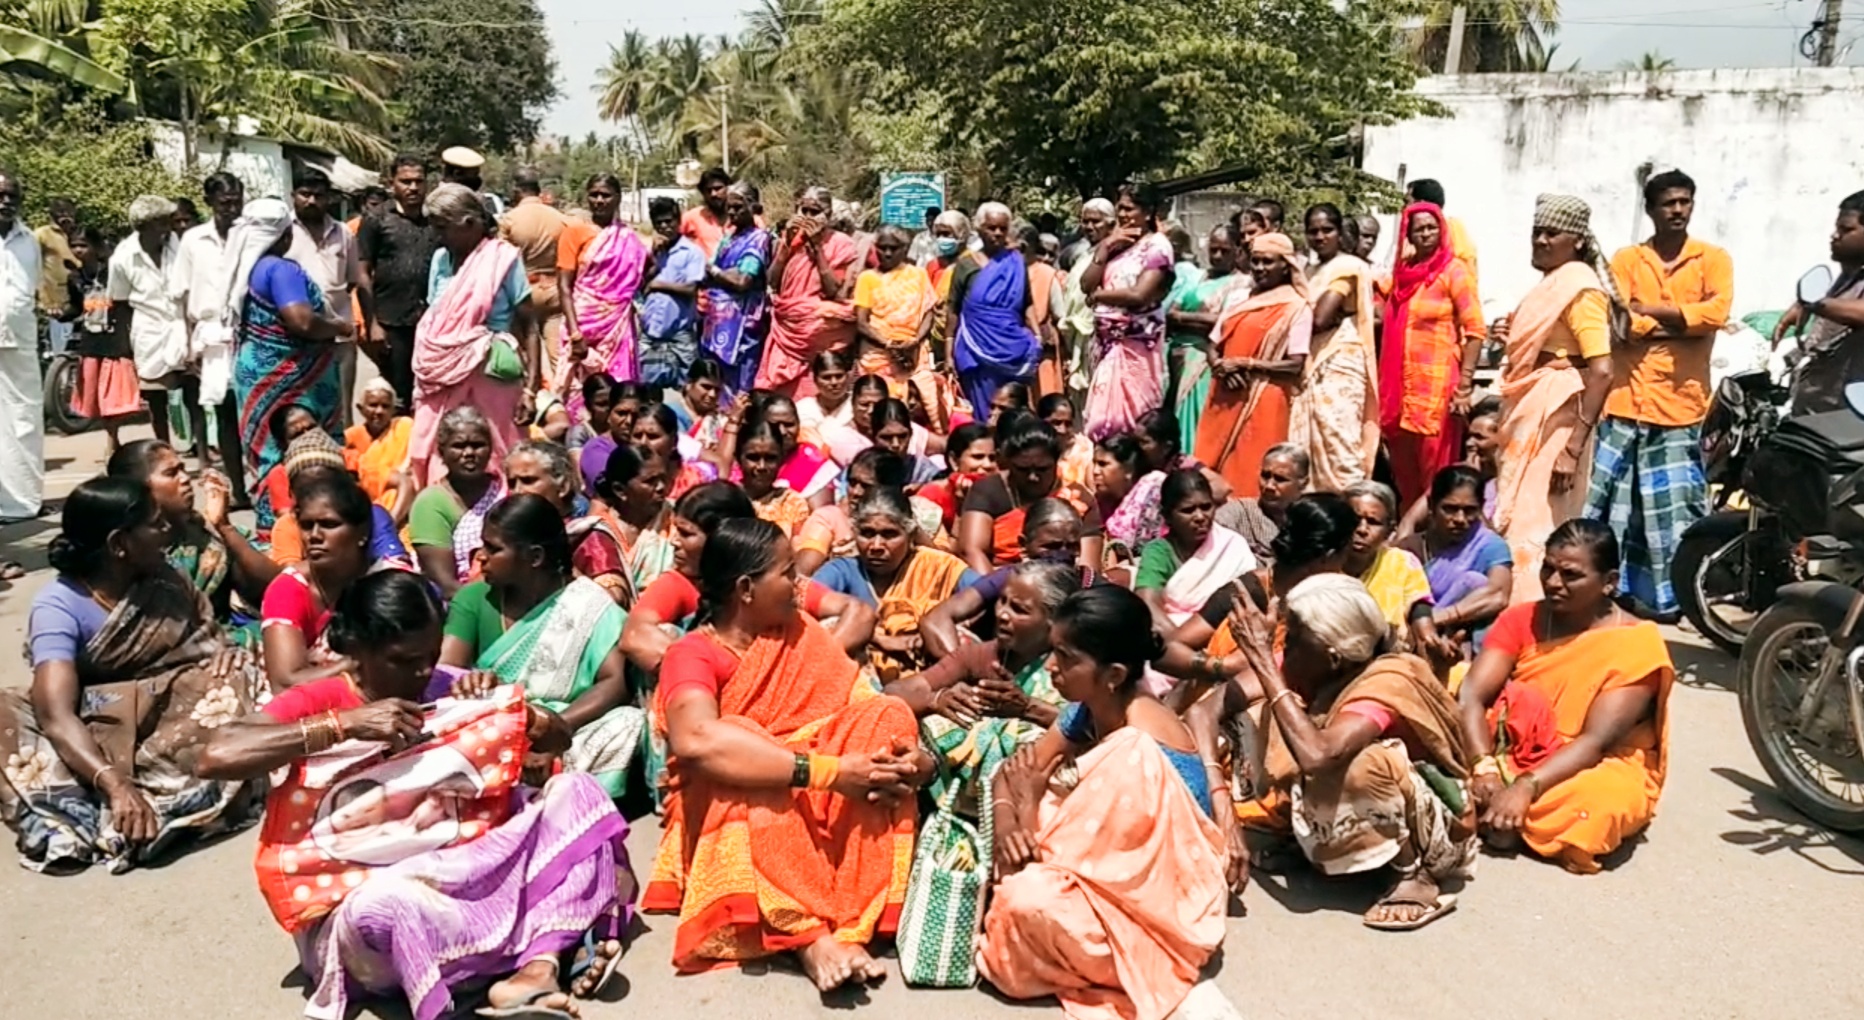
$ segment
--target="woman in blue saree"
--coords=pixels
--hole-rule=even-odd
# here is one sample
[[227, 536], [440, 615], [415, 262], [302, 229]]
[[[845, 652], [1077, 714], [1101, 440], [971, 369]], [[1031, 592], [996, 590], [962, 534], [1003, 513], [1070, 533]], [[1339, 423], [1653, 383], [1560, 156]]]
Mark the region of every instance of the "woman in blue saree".
[[1010, 210], [999, 203], [984, 203], [977, 212], [977, 231], [983, 242], [982, 261], [962, 260], [954, 273], [950, 294], [950, 316], [957, 324], [953, 341], [953, 362], [972, 408], [981, 415], [988, 409], [997, 390], [1011, 381], [1035, 384], [1041, 344], [1027, 321], [1029, 303], [1028, 268], [1021, 254], [1009, 246]]
[[228, 280], [225, 319], [238, 333], [231, 380], [239, 408], [239, 427], [248, 479], [257, 487], [252, 494], [258, 530], [269, 531], [278, 513], [262, 483], [283, 458], [283, 450], [268, 426], [275, 411], [293, 404], [308, 410], [325, 430], [340, 435], [343, 404], [335, 341], [353, 335], [353, 326], [331, 312], [323, 294], [301, 266], [283, 256], [291, 242], [292, 211], [284, 200], [265, 198], [248, 203], [229, 234], [225, 261], [232, 274]]
[[729, 230], [707, 268], [699, 299], [703, 312], [701, 343], [704, 350], [719, 360], [725, 368], [724, 392], [727, 396], [751, 390], [761, 361], [765, 334], [769, 326], [767, 273], [771, 243], [769, 232], [758, 225], [755, 210], [757, 192], [754, 186], [742, 181], [730, 186], [725, 205]]

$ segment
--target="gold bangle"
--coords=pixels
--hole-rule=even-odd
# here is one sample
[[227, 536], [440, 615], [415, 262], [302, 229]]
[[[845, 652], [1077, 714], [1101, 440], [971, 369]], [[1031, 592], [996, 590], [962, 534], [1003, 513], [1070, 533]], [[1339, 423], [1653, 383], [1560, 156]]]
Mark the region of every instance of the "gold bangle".
[[108, 763], [96, 770], [91, 778], [90, 786], [94, 789], [98, 787], [99, 781], [104, 773], [110, 771], [115, 770], [116, 766], [112, 763]]
[[1522, 773], [1516, 777], [1516, 782], [1526, 782], [1530, 784], [1532, 789], [1532, 798], [1537, 799], [1541, 794], [1542, 790], [1539, 778], [1533, 771], [1527, 771]]
[[807, 788], [811, 790], [826, 790], [832, 787], [839, 775], [839, 758], [830, 755], [810, 754], [808, 761], [808, 769], [809, 775]]
[[1268, 704], [1268, 708], [1272, 712], [1278, 702], [1285, 698], [1291, 697], [1296, 699], [1298, 703], [1298, 708], [1305, 710], [1305, 704], [1300, 698], [1298, 694], [1290, 688], [1285, 688], [1270, 698]]

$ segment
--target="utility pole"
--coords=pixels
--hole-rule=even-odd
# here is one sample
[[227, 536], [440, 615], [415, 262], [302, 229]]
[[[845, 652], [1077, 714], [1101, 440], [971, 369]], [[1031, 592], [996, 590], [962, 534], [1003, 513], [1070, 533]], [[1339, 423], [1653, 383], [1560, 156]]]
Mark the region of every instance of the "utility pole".
[[[1460, 63], [1464, 40], [1466, 20], [1466, 7], [1459, 3], [1453, 7], [1443, 70], [1444, 75], [1454, 75], [1459, 73]], [[1835, 3], [1839, 0], [1827, 0], [1828, 4]]]
[[729, 132], [729, 86], [720, 86], [721, 139], [722, 168], [728, 176], [731, 172]]
[[1835, 64], [1837, 45], [1841, 20], [1842, 0], [1824, 0], [1823, 11], [1819, 25], [1816, 64], [1821, 67], [1830, 67]]

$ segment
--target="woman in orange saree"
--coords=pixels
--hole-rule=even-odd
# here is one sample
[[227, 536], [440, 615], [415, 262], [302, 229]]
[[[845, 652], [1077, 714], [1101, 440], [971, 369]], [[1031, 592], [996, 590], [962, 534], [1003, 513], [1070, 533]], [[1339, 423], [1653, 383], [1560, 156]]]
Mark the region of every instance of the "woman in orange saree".
[[415, 495], [411, 479], [406, 474], [413, 420], [409, 417], [395, 415], [396, 394], [391, 384], [378, 376], [364, 385], [357, 408], [362, 420], [345, 431], [343, 452], [346, 467], [355, 474], [371, 501], [389, 511], [397, 524], [404, 524]]
[[1589, 227], [1589, 208], [1577, 198], [1543, 194], [1537, 202], [1533, 233], [1533, 265], [1545, 274], [1500, 329], [1505, 345], [1505, 371], [1499, 387], [1504, 406], [1496, 438], [1500, 447], [1495, 528], [1510, 545], [1515, 568], [1513, 603], [1530, 602], [1541, 598], [1540, 565], [1544, 541], [1557, 525], [1584, 513], [1593, 437], [1613, 375], [1609, 314], [1611, 274], [1599, 270], [1600, 248]]
[[794, 215], [772, 246], [769, 276], [775, 288], [771, 298], [771, 326], [755, 382], [756, 388], [778, 391], [790, 397], [811, 395], [813, 384], [807, 373], [812, 359], [824, 350], [846, 347], [856, 340], [855, 312], [849, 301], [858, 271], [856, 246], [849, 236], [827, 225], [832, 201], [827, 188], [812, 185], [798, 192]]
[[1437, 471], [1463, 457], [1463, 439], [1473, 377], [1485, 329], [1474, 277], [1446, 240], [1446, 217], [1436, 205], [1414, 202], [1399, 217], [1409, 242], [1408, 251], [1380, 288], [1385, 303], [1378, 383], [1381, 431], [1389, 451], [1395, 485], [1405, 506], [1423, 495]]
[[1676, 674], [1657, 625], [1630, 617], [1614, 603], [1620, 559], [1617, 540], [1608, 526], [1589, 519], [1569, 520], [1550, 535], [1540, 570], [1545, 599], [1509, 607], [1489, 630], [1481, 653], [1458, 691], [1464, 730], [1479, 757], [1471, 786], [1484, 831], [1493, 844], [1520, 844], [1582, 875], [1600, 870], [1599, 860], [1646, 827], [1654, 816], [1667, 771], [1668, 727], [1667, 702]]
[[[1209, 779], [1189, 731], [1170, 709], [1140, 689], [1146, 663], [1164, 650], [1144, 601], [1125, 589], [1105, 584], [1071, 594], [1052, 615], [1051, 683], [1070, 702], [1052, 728], [1002, 766], [994, 780], [996, 885], [977, 945], [978, 971], [1011, 999], [1057, 995], [1069, 1020], [1162, 1020], [1178, 1011], [1199, 981], [1199, 972], [1223, 942], [1229, 886], [1241, 882], [1246, 860], [1226, 853], [1224, 838], [1212, 818]], [[1079, 779], [1068, 786], [1050, 779], [1063, 760], [1071, 760]]]
[[646, 910], [678, 914], [673, 963], [686, 973], [793, 950], [818, 989], [882, 979], [886, 970], [865, 948], [875, 937], [895, 930], [910, 869], [916, 807], [914, 789], [931, 777], [933, 761], [918, 748], [917, 721], [907, 703], [883, 694], [819, 625], [803, 618], [796, 607], [798, 587], [789, 540], [768, 522], [737, 517], [719, 523], [700, 556], [701, 591], [710, 620], [671, 646], [661, 664], [652, 721], [671, 749], [664, 835], [642, 906]]
[[1214, 384], [1198, 428], [1194, 457], [1229, 481], [1236, 498], [1259, 496], [1259, 468], [1266, 450], [1288, 439], [1292, 398], [1299, 385], [1309, 348], [1313, 320], [1304, 277], [1296, 264], [1293, 244], [1285, 234], [1271, 233], [1257, 236], [1250, 244], [1250, 266], [1256, 284], [1246, 298], [1227, 300], [1211, 338], [1218, 348], [1210, 366]]

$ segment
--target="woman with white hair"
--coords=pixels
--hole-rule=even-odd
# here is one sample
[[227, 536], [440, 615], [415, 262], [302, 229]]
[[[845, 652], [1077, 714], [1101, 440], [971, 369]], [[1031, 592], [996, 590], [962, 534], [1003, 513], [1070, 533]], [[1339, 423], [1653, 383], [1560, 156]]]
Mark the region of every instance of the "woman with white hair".
[[168, 390], [180, 388], [190, 413], [198, 450], [204, 456], [206, 445], [205, 416], [198, 399], [198, 375], [190, 380], [183, 374], [188, 360], [188, 340], [180, 309], [168, 283], [179, 255], [179, 245], [171, 229], [176, 205], [168, 199], [157, 195], [141, 195], [131, 202], [126, 213], [135, 233], [121, 240], [110, 256], [106, 287], [111, 304], [112, 324], [119, 340], [128, 342], [157, 439], [165, 444], [171, 441]]
[[321, 291], [302, 267], [284, 256], [291, 243], [292, 208], [282, 199], [265, 198], [249, 202], [229, 233], [224, 266], [228, 272], [224, 319], [239, 331], [232, 376], [248, 478], [258, 487], [253, 496], [257, 527], [265, 531], [274, 525], [278, 511], [262, 483], [282, 460], [284, 449], [270, 425], [275, 413], [293, 404], [308, 411], [325, 430], [335, 433], [340, 428], [343, 398], [334, 340], [353, 336], [353, 326], [332, 312]]
[[490, 423], [495, 462], [521, 439], [516, 421], [519, 404], [539, 387], [540, 362], [535, 325], [530, 314], [531, 294], [518, 248], [491, 234], [491, 220], [478, 195], [463, 185], [441, 184], [427, 198], [423, 209], [440, 233], [441, 244], [434, 254], [429, 278], [428, 307], [416, 328], [413, 364], [415, 376], [414, 427], [410, 445], [410, 468], [418, 484], [430, 484], [447, 471], [437, 456], [440, 420], [450, 411], [467, 405], [479, 409]]
[[1477, 848], [1474, 803], [1468, 788], [1474, 757], [1456, 705], [1423, 658], [1390, 652], [1390, 629], [1382, 610], [1363, 585], [1349, 576], [1331, 573], [1311, 576], [1290, 590], [1281, 604], [1286, 626], [1279, 664], [1273, 647], [1277, 621], [1245, 597], [1234, 600], [1230, 621], [1248, 665], [1261, 682], [1268, 720], [1258, 799], [1237, 807], [1243, 824], [1291, 834], [1308, 861], [1323, 875], [1338, 876], [1389, 868], [1396, 881], [1364, 915], [1366, 926], [1383, 930], [1415, 930], [1454, 910], [1455, 896], [1441, 893], [1441, 881], [1469, 877]]
[[1034, 385], [1041, 349], [1032, 322], [1028, 266], [1011, 242], [1012, 214], [1006, 205], [989, 201], [978, 208], [977, 227], [983, 245], [973, 258], [962, 261], [952, 270], [949, 294], [949, 315], [952, 322], [952, 361], [974, 413], [985, 414], [998, 390], [1013, 382]]
[[1092, 341], [1094, 330], [1093, 311], [1083, 287], [1083, 277], [1092, 260], [1091, 256], [1113, 227], [1115, 215], [1114, 203], [1104, 198], [1093, 198], [1083, 204], [1079, 215], [1080, 237], [1063, 252], [1062, 263], [1065, 270], [1061, 301], [1053, 311], [1061, 347], [1059, 354], [1064, 374], [1064, 391], [1070, 393], [1078, 404], [1083, 400], [1086, 383], [1094, 368]]
[[809, 186], [797, 192], [795, 211], [771, 252], [769, 277], [776, 283], [771, 303], [771, 328], [755, 382], [757, 387], [797, 396], [799, 384], [808, 385], [809, 362], [823, 350], [845, 347], [855, 339], [855, 314], [850, 300], [857, 270], [857, 250], [851, 237], [831, 225], [832, 197], [827, 187]]

